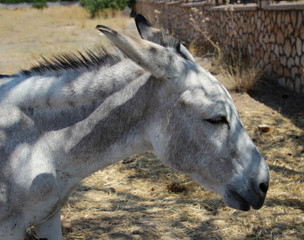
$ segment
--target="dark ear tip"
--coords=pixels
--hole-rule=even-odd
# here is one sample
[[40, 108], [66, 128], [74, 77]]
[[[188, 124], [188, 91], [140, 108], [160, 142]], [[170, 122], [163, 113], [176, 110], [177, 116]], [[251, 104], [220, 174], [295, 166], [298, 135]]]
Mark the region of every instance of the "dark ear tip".
[[141, 14], [137, 14], [135, 18], [135, 22], [138, 24], [143, 24], [147, 26], [154, 26]]
[[142, 14], [138, 14], [135, 16], [135, 20], [138, 21], [142, 20], [146, 20], [146, 19]]
[[118, 33], [114, 30], [110, 28], [103, 25], [97, 25], [96, 28], [97, 29], [102, 32], [104, 33], [105, 32], [112, 33], [110, 34], [114, 34]]
[[99, 30], [102, 30], [106, 28], [104, 25], [96, 25], [96, 27], [95, 28]]

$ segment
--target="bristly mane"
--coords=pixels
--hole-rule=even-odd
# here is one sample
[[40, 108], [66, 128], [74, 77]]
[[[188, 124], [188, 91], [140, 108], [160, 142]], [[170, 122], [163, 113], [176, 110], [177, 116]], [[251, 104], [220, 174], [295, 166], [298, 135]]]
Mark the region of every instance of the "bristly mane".
[[94, 69], [101, 66], [109, 65], [111, 66], [121, 61], [125, 57], [119, 50], [115, 48], [116, 51], [113, 53], [109, 53], [109, 51], [99, 44], [94, 50], [86, 50], [84, 54], [78, 50], [77, 54], [73, 53], [63, 54], [55, 56], [49, 60], [45, 58], [36, 65], [32, 66], [29, 70], [22, 70], [22, 73], [29, 76], [36, 74], [41, 75], [48, 72], [52, 71], [56, 72], [62, 70], [76, 70], [83, 67], [89, 70]]

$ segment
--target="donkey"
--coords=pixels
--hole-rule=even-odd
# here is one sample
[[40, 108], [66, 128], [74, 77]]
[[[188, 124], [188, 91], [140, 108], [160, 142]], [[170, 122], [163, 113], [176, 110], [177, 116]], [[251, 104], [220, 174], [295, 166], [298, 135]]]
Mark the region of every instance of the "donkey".
[[75, 55], [63, 55], [52, 60], [46, 60], [26, 71], [19, 72], [16, 76], [1, 78], [0, 83], [0, 239], [22, 240], [27, 227], [34, 226], [39, 239], [57, 240], [62, 238], [60, 218], [60, 211], [73, 189], [81, 180], [94, 172], [133, 154], [152, 149], [165, 165], [185, 173], [200, 184], [220, 194], [229, 207], [246, 211], [252, 207], [257, 210], [263, 206], [269, 183], [269, 169], [264, 159], [245, 131], [233, 102], [225, 88], [207, 71], [195, 63], [193, 57], [180, 42], [152, 26], [142, 15], [138, 15], [135, 20], [142, 39], [123, 35], [105, 26], [96, 26], [118, 49], [113, 54], [102, 48]]

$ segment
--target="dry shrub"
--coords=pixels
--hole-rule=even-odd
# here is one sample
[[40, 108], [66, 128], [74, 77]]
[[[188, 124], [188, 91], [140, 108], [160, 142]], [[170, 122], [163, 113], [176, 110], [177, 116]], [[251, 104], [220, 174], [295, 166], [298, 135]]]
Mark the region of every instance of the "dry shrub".
[[246, 54], [242, 53], [239, 49], [238, 54], [230, 53], [217, 46], [215, 55], [212, 58], [212, 65], [217, 67], [217, 73], [223, 76], [226, 81], [230, 83], [229, 90], [234, 90], [238, 92], [246, 92], [250, 90], [264, 75], [264, 70], [259, 68], [255, 63], [253, 59]]
[[[257, 66], [253, 58], [249, 55], [247, 51], [242, 50], [240, 46], [236, 46], [234, 50], [226, 46], [221, 46], [218, 42], [214, 41], [208, 31], [207, 24], [210, 20], [206, 17], [204, 17], [203, 13], [198, 11], [196, 8], [192, 8], [189, 21], [193, 28], [199, 33], [190, 44], [190, 51], [196, 55], [205, 56], [211, 56], [211, 60], [213, 68], [213, 73], [222, 75], [226, 82], [225, 86], [228, 86], [229, 90], [234, 90], [238, 92], [246, 92], [252, 88], [254, 84], [262, 78], [265, 71]], [[234, 22], [232, 19], [234, 15], [230, 14], [230, 20], [228, 17], [227, 21]], [[193, 15], [200, 16], [199, 18], [195, 18]]]

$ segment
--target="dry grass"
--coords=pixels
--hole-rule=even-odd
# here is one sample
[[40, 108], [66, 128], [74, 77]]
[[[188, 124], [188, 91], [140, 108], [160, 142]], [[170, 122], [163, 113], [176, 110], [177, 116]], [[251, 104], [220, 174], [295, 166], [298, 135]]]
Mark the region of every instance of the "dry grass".
[[[231, 47], [229, 48], [223, 44], [223, 46], [213, 40], [207, 27], [209, 20], [208, 18], [204, 16], [203, 12], [200, 12], [197, 8], [193, 7], [189, 17], [189, 23], [195, 30], [199, 34], [194, 38], [190, 44], [189, 50], [196, 55], [203, 56], [209, 56], [212, 66], [211, 71], [222, 76], [226, 86], [229, 90], [233, 90], [239, 92], [247, 92], [264, 76], [264, 70], [257, 65], [252, 57], [247, 52], [243, 52], [240, 46], [234, 46], [234, 52], [231, 52]], [[235, 24], [233, 11], [228, 11], [228, 17], [227, 21], [229, 21], [233, 24]]]
[[216, 72], [222, 76], [225, 80], [229, 90], [233, 90], [239, 92], [247, 92], [252, 89], [252, 88], [264, 75], [264, 70], [258, 68], [253, 59], [246, 57], [241, 53], [236, 54], [238, 55], [225, 53], [225, 51], [218, 47], [217, 53], [212, 57], [211, 62], [212, 60], [213, 69], [216, 68]]
[[90, 19], [87, 12], [83, 8], [75, 6], [63, 7], [47, 8], [42, 10], [32, 9], [20, 9], [16, 10], [2, 9], [0, 11], [0, 67], [0, 72], [9, 74], [14, 73], [22, 68], [28, 68], [38, 60], [41, 56], [48, 57], [57, 53], [74, 51], [76, 49], [80, 50], [90, 48], [98, 43], [102, 41], [102, 39], [95, 28], [97, 24], [107, 25], [116, 29], [121, 29], [125, 27], [128, 21], [127, 17], [121, 16], [117, 12], [115, 18], [110, 17], [106, 19], [102, 17], [93, 19]]
[[[303, 151], [304, 139], [304, 114], [300, 111], [285, 116], [278, 111], [268, 107], [252, 99], [246, 94], [232, 94], [245, 126], [268, 162], [271, 170], [271, 181], [269, 193], [264, 207], [258, 211], [242, 212], [226, 207], [219, 196], [198, 185], [182, 174], [163, 166], [151, 151], [133, 156], [96, 173], [81, 182], [62, 211], [64, 240], [84, 239], [192, 239], [304, 239], [304, 155]], [[88, 19], [82, 9], [73, 8], [74, 14], [70, 13], [71, 9], [57, 8], [40, 11], [31, 9], [14, 11], [10, 10], [0, 10], [0, 72], [14, 73], [21, 67], [26, 68], [35, 62], [34, 58], [44, 55], [48, 56], [63, 51], [89, 47], [101, 40], [94, 28], [96, 24], [105, 24], [117, 28], [124, 28], [127, 19], [93, 20]], [[263, 134], [257, 130], [259, 124], [267, 124], [271, 126], [271, 131]], [[289, 102], [289, 109], [297, 105]], [[27, 239], [34, 239], [31, 235]]]

